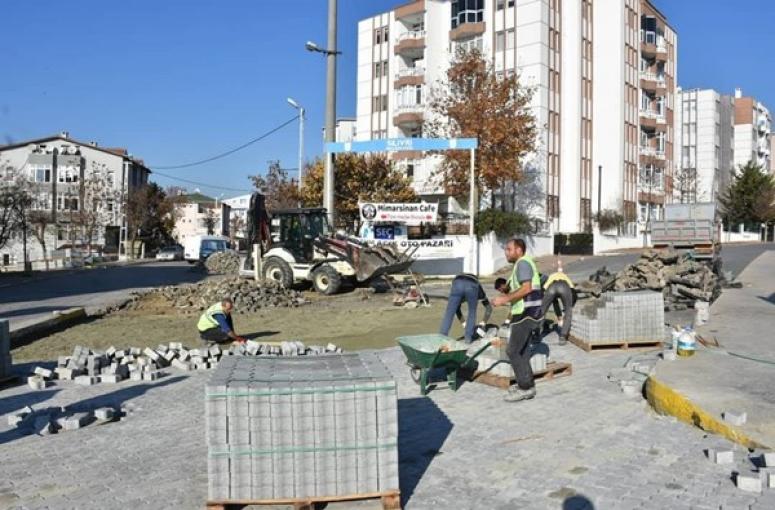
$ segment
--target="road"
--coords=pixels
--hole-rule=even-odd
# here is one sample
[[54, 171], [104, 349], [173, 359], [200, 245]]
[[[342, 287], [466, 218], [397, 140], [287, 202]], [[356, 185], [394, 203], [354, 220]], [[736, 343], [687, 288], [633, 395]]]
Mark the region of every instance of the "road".
[[60, 271], [37, 275], [29, 279], [14, 277], [0, 280], [0, 319], [9, 319], [12, 331], [45, 317], [50, 317], [51, 312], [76, 307], [84, 307], [88, 311], [108, 307], [125, 299], [134, 291], [152, 287], [199, 281], [205, 276], [201, 273], [192, 271], [191, 266], [184, 262], [149, 262], [151, 263]]

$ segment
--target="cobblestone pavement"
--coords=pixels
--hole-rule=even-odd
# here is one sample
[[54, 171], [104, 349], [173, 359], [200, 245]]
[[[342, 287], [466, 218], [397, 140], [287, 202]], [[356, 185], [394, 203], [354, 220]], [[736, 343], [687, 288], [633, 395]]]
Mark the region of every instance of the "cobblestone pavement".
[[[396, 348], [381, 353], [399, 381], [400, 465], [402, 495], [406, 508], [503, 509], [662, 509], [775, 508], [775, 489], [757, 495], [736, 489], [730, 473], [752, 469], [747, 450], [735, 449], [736, 465], [717, 466], [705, 458], [703, 450], [709, 447], [736, 448], [730, 443], [651, 412], [644, 400], [628, 398], [605, 377], [634, 354], [626, 351], [589, 355], [571, 345], [559, 347], [549, 340], [553, 359], [573, 362], [573, 376], [539, 384], [536, 400], [515, 404], [503, 403], [501, 390], [475, 383], [464, 384], [456, 393], [441, 387], [423, 399], [409, 377], [403, 354]], [[208, 373], [172, 374], [155, 382], [81, 387], [64, 382], [34, 393], [24, 386], [0, 391], [0, 414], [4, 415], [28, 404], [40, 409], [50, 406], [73, 405], [87, 407], [122, 405], [131, 412], [121, 421], [48, 436], [21, 436], [9, 427], [4, 416], [0, 425], [0, 508], [154, 509], [175, 508], [202, 508], [206, 497], [206, 458], [203, 417], [203, 387]], [[374, 503], [329, 505], [328, 509], [374, 508]]]

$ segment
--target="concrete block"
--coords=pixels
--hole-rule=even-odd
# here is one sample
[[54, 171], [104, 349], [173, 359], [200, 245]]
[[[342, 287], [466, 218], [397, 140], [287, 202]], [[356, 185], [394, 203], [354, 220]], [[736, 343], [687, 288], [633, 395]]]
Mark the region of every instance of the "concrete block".
[[775, 452], [766, 452], [761, 455], [761, 460], [763, 465], [767, 467], [775, 467]]
[[113, 408], [108, 407], [99, 408], [94, 410], [94, 415], [97, 420], [104, 421], [108, 421], [113, 419], [115, 412]]
[[107, 374], [100, 376], [100, 382], [102, 383], [106, 383], [113, 384], [121, 382], [124, 378], [121, 375], [117, 374]]
[[46, 388], [46, 381], [42, 377], [35, 375], [37, 376], [30, 376], [27, 380], [28, 386], [34, 390], [40, 390]]
[[179, 351], [183, 349], [183, 344], [179, 342], [171, 342], [169, 343], [169, 347], [171, 350], [175, 350]]
[[747, 413], [739, 411], [724, 411], [722, 414], [724, 421], [736, 426], [740, 426], [745, 424], [747, 420]]
[[762, 489], [762, 481], [760, 477], [756, 476], [737, 474], [736, 479], [736, 486], [743, 491], [760, 493]]
[[169, 350], [164, 354], [163, 358], [168, 362], [171, 362], [176, 358], [177, 354], [177, 352], [173, 350]]
[[59, 356], [58, 359], [57, 366], [60, 367], [65, 367], [70, 359], [70, 356]]
[[182, 371], [188, 371], [191, 369], [190, 364], [184, 361], [181, 361], [177, 359], [173, 359], [171, 363], [171, 367]]
[[623, 380], [619, 382], [619, 384], [622, 391], [626, 396], [634, 398], [642, 396], [642, 382], [637, 380]]
[[8, 415], [7, 419], [10, 426], [19, 426], [29, 419], [33, 416], [33, 411], [31, 407], [28, 406], [19, 410]]
[[105, 354], [110, 358], [114, 357], [117, 351], [116, 351], [115, 347], [111, 346], [106, 350]]
[[135, 382], [144, 380], [143, 379], [143, 375], [141, 371], [139, 370], [135, 370], [130, 373], [130, 380]]
[[159, 359], [160, 357], [158, 353], [152, 349], [148, 347], [147, 347], [143, 350], [143, 354], [149, 358], [155, 361]]
[[59, 380], [72, 380], [76, 375], [80, 375], [80, 373], [77, 369], [73, 369], [62, 367], [58, 367], [54, 370]]
[[62, 428], [67, 431], [75, 430], [79, 429], [83, 426], [87, 425], [91, 417], [91, 413], [85, 412], [77, 413], [70, 416], [64, 417], [64, 419], [60, 421]]
[[149, 372], [143, 372], [142, 375], [142, 380], [145, 381], [153, 381], [158, 379], [166, 375], [167, 374], [162, 371], [158, 370], [157, 371]]
[[178, 358], [182, 361], [187, 361], [190, 357], [190, 353], [188, 350], [182, 349], [181, 349], [178, 354]]
[[75, 377], [75, 383], [81, 385], [88, 386], [96, 384], [98, 382], [97, 377], [89, 375], [83, 375]]
[[734, 462], [734, 452], [730, 450], [713, 450], [712, 453], [712, 460], [717, 464], [729, 464]]

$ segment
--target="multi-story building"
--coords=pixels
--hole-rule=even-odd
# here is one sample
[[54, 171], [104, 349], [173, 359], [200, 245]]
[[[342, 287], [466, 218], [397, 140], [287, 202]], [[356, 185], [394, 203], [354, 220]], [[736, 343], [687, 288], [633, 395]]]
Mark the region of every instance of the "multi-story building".
[[[247, 236], [247, 214], [250, 204], [251, 194], [246, 194], [223, 200], [223, 203], [230, 207], [230, 233], [235, 238], [245, 239]], [[237, 231], [231, 231], [231, 226], [238, 227]]]
[[775, 153], [775, 134], [771, 134], [770, 137], [770, 148], [771, 152], [770, 163], [770, 169], [769, 169], [771, 174], [775, 175], [775, 157], [772, 156], [773, 153]]
[[750, 162], [757, 164], [766, 169], [770, 167], [771, 157], [770, 137], [772, 124], [772, 119], [769, 111], [763, 104], [752, 97], [742, 96], [742, 90], [738, 88], [735, 92], [735, 109], [734, 164], [736, 168], [743, 166]]
[[731, 172], [733, 168], [735, 99], [728, 95], [723, 95], [712, 89], [680, 90], [677, 95], [675, 120], [676, 140], [674, 155], [676, 166], [674, 181], [674, 192], [675, 200], [683, 203], [715, 201], [729, 184]]
[[[130, 191], [147, 183], [150, 171], [141, 160], [129, 154], [126, 149], [101, 147], [95, 142], [81, 142], [71, 138], [66, 131], [57, 135], [0, 146], [0, 184], [12, 182], [20, 178], [24, 179], [32, 189], [34, 201], [31, 214], [47, 218], [47, 227], [43, 232], [48, 253], [63, 246], [79, 248], [88, 246], [94, 250], [112, 253], [118, 252], [120, 241], [126, 239], [125, 200]], [[24, 258], [21, 240], [16, 238], [2, 250], [2, 264], [19, 264]], [[28, 260], [34, 261], [44, 258], [41, 245], [28, 234]]]
[[187, 195], [181, 195], [176, 205], [176, 218], [173, 236], [178, 243], [185, 246], [186, 239], [198, 235], [212, 235], [229, 236], [230, 230], [230, 206], [224, 202], [219, 202], [217, 198], [212, 198], [199, 193], [194, 193]]
[[[442, 81], [455, 53], [460, 49], [476, 48], [482, 52], [498, 74], [518, 73], [521, 84], [535, 88], [531, 109], [540, 130], [536, 150], [522, 167], [540, 189], [543, 198], [529, 208], [533, 215], [543, 218], [552, 231], [573, 232], [588, 230], [597, 209], [614, 209], [625, 213], [634, 235], [638, 203], [661, 204], [670, 199], [673, 167], [673, 114], [676, 79], [677, 36], [664, 17], [648, 0], [416, 0], [358, 23], [357, 140], [422, 136], [429, 113], [427, 104], [433, 85]], [[418, 193], [424, 197], [439, 196], [442, 191], [433, 176], [439, 157], [412, 151], [391, 154], [411, 178]], [[650, 186], [639, 184], [641, 174], [650, 178]]]

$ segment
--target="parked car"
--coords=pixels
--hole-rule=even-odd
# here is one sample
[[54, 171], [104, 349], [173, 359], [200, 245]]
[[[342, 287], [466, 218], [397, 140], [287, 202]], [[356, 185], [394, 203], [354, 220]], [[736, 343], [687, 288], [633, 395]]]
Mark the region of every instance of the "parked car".
[[213, 253], [221, 251], [225, 251], [229, 249], [229, 239], [223, 236], [207, 235], [196, 235], [186, 240], [184, 257], [188, 262], [192, 264], [205, 259]]
[[174, 261], [183, 260], [184, 253], [183, 252], [183, 248], [179, 245], [175, 245], [166, 247], [160, 249], [156, 255], [156, 260]]

